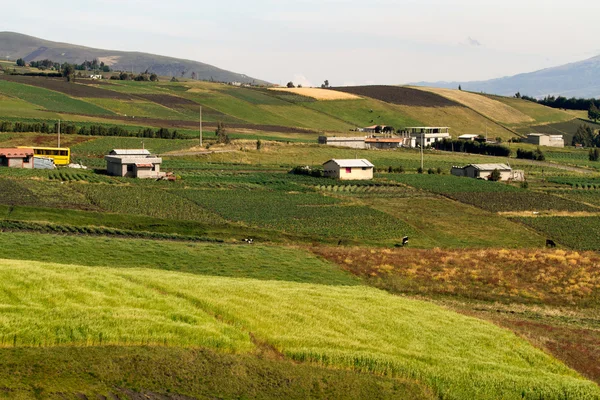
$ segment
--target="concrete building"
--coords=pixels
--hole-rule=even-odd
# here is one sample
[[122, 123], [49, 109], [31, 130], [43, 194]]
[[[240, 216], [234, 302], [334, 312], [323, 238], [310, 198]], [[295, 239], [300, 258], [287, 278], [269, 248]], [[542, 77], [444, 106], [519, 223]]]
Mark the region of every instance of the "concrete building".
[[0, 167], [23, 168], [32, 169], [34, 166], [34, 153], [33, 149], [27, 148], [0, 148]]
[[524, 171], [520, 170], [514, 170], [509, 166], [505, 164], [470, 164], [464, 167], [459, 167], [455, 166], [451, 168], [451, 173], [456, 176], [461, 176], [479, 179], [484, 179], [488, 180], [494, 170], [498, 170], [501, 176], [500, 181], [524, 181]]
[[332, 146], [347, 147], [359, 149], [363, 149], [367, 148], [365, 141], [366, 137], [362, 136], [363, 137], [333, 137], [319, 136], [318, 141], [319, 144], [324, 144]]
[[440, 141], [451, 138], [448, 127], [408, 127], [400, 129], [396, 132], [403, 137], [407, 137], [414, 138], [416, 145], [425, 147], [433, 145], [435, 142]]
[[107, 165], [107, 171], [109, 175], [126, 177], [143, 178], [150, 178], [155, 179], [163, 177], [167, 175], [159, 170], [162, 162], [162, 158], [150, 154], [148, 150], [142, 149], [130, 150], [114, 149], [105, 158]]
[[565, 146], [563, 135], [554, 135], [538, 133], [532, 133], [527, 135], [525, 142], [528, 143], [540, 146], [559, 147], [564, 147]]
[[368, 180], [373, 178], [374, 165], [365, 159], [331, 159], [323, 164], [325, 176], [342, 180]]

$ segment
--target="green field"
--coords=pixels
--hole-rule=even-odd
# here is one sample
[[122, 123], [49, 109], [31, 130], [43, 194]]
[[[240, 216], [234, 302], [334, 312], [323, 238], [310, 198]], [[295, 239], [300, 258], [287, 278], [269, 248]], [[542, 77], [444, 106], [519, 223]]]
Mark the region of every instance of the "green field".
[[600, 217], [596, 216], [586, 217], [570, 217], [563, 216], [559, 217], [516, 218], [518, 221], [546, 234], [549, 237], [555, 240], [556, 242], [575, 249], [600, 251], [600, 244], [598, 240], [600, 233]]
[[[4, 323], [0, 329], [5, 346], [48, 347], [60, 345], [149, 344], [191, 347], [202, 346], [226, 352], [245, 353], [256, 348], [250, 337], [266, 343], [292, 360], [326, 366], [338, 366], [366, 372], [375, 372], [419, 379], [431, 386], [441, 398], [512, 398], [535, 395], [550, 399], [565, 396], [599, 396], [598, 386], [582, 379], [562, 365], [509, 332], [472, 318], [462, 316], [427, 303], [395, 297], [377, 290], [361, 287], [340, 287], [227, 278], [205, 277], [158, 271], [72, 266], [31, 262], [3, 261], [2, 301], [12, 313], [4, 313]], [[28, 295], [26, 304], [14, 297], [25, 289]], [[415, 357], [415, 352], [427, 354], [427, 358]]]

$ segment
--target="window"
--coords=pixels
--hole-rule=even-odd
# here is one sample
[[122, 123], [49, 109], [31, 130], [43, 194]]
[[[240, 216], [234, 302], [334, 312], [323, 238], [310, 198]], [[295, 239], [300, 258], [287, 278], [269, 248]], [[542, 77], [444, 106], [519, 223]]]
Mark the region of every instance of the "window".
[[127, 172], [133, 172], [133, 164], [128, 164], [127, 167]]
[[353, 168], [348, 167], [346, 168], [345, 169], [346, 173], [351, 173], [352, 169]]

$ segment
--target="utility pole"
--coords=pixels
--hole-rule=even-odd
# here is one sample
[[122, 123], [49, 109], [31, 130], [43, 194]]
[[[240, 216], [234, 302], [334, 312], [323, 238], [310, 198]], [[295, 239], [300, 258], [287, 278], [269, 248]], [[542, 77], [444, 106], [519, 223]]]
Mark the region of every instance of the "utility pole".
[[422, 135], [421, 146], [421, 171], [423, 171], [424, 165], [424, 155], [423, 151], [424, 143], [424, 130], [422, 130]]
[[199, 144], [201, 148], [203, 144], [202, 136], [203, 134], [202, 125], [202, 108], [200, 105], [199, 110]]
[[60, 148], [61, 144], [60, 143], [60, 120], [58, 120], [58, 146], [56, 147]]

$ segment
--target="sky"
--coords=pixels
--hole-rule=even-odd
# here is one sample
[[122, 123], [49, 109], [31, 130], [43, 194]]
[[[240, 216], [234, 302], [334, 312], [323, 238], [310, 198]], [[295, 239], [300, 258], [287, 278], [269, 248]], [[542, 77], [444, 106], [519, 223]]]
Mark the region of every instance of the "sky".
[[100, 2], [74, 2], [70, 0], [28, 0], [6, 2], [2, 7], [1, 31], [13, 31], [51, 40], [107, 49], [145, 52], [195, 60], [278, 84], [285, 84], [289, 81], [307, 86], [318, 86], [326, 79], [333, 85], [394, 84], [424, 81], [464, 81], [492, 79], [583, 60], [600, 54], [600, 43], [597, 39], [600, 0], [451, 0], [254, 0], [250, 1], [232, 0], [206, 1], [202, 0], [104, 0]]

